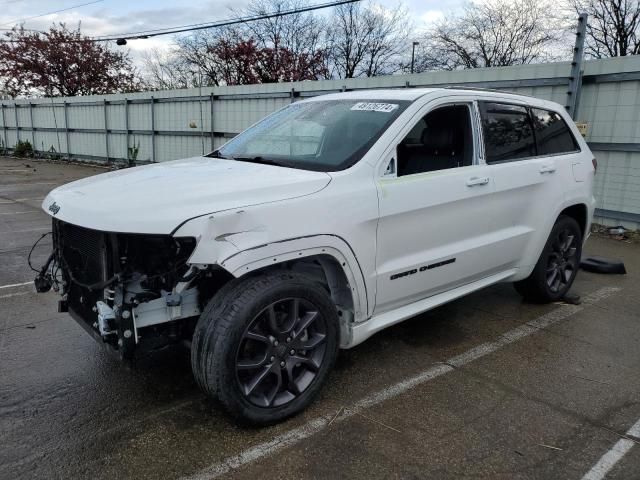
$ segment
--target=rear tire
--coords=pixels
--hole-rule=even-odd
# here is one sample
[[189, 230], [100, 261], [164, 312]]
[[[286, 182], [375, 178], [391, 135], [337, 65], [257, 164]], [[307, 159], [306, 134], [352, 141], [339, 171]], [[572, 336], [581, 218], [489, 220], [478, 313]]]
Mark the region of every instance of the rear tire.
[[582, 249], [582, 232], [576, 220], [562, 214], [555, 223], [543, 250], [533, 271], [529, 277], [514, 284], [516, 291], [522, 295], [525, 300], [537, 303], [548, 303], [562, 299], [570, 289], [578, 270]]
[[262, 425], [277, 423], [305, 409], [316, 397], [336, 359], [339, 342], [339, 322], [335, 306], [326, 292], [317, 283], [299, 274], [279, 272], [234, 281], [217, 293], [200, 317], [194, 333], [191, 357], [193, 372], [198, 384], [206, 393], [220, 401], [227, 411], [243, 423]]

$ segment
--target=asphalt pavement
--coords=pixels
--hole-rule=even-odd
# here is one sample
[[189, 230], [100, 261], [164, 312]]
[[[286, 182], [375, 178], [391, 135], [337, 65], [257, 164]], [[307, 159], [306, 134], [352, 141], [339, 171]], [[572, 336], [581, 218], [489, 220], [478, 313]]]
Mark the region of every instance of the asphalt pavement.
[[[354, 349], [340, 352], [336, 368], [317, 402], [301, 415], [272, 428], [240, 428], [197, 389], [191, 374], [187, 353], [178, 349], [155, 353], [131, 366], [115, 360], [66, 314], [56, 314], [57, 294], [35, 294], [27, 258], [33, 242], [50, 229], [50, 218], [39, 208], [46, 193], [57, 185], [105, 171], [101, 168], [0, 158], [0, 479], [78, 478], [193, 479], [227, 478], [276, 479], [398, 478], [417, 479], [640, 479], [640, 245], [592, 236], [585, 252], [625, 260], [628, 275], [579, 274], [572, 291], [581, 296], [581, 304], [532, 305], [524, 303], [509, 284], [493, 286], [385, 330]], [[33, 252], [34, 266], [42, 263], [51, 247], [48, 237]]]

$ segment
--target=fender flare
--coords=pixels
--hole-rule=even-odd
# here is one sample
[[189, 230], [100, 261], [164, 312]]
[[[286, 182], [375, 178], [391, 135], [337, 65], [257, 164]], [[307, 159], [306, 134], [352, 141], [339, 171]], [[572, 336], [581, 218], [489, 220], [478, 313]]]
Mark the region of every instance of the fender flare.
[[541, 233], [544, 232], [544, 235], [541, 234], [536, 243], [531, 247], [533, 251], [535, 260], [530, 264], [521, 266], [515, 280], [520, 280], [528, 277], [535, 267], [537, 260], [543, 252], [544, 248], [555, 223], [564, 210], [575, 205], [584, 205], [587, 210], [587, 217], [585, 220], [585, 231], [583, 239], [583, 246], [590, 234], [589, 231], [593, 215], [593, 208], [587, 200], [582, 198], [574, 198], [570, 199], [565, 199], [560, 206], [556, 208], [552, 214], [547, 217], [548, 219], [543, 228], [539, 229]]
[[218, 264], [237, 278], [257, 270], [284, 262], [317, 255], [327, 255], [333, 257], [341, 266], [351, 289], [354, 308], [354, 321], [358, 322], [368, 318], [368, 298], [364, 276], [358, 261], [353, 251], [347, 242], [340, 237], [333, 235], [314, 235], [278, 241], [253, 247], [237, 252], [218, 262]]

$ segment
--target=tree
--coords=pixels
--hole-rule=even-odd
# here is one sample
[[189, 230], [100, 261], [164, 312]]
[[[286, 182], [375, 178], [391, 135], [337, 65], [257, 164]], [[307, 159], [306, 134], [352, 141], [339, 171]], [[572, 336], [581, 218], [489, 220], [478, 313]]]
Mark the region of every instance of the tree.
[[234, 85], [293, 81], [312, 80], [326, 76], [325, 67], [321, 53], [310, 54], [304, 53], [296, 54], [284, 47], [272, 48], [259, 47], [252, 37], [248, 40], [241, 40], [234, 43], [225, 40], [221, 40], [213, 46], [210, 52], [219, 62], [218, 78], [226, 85]]
[[402, 54], [409, 42], [408, 33], [411, 29], [406, 11], [401, 6], [393, 10], [387, 10], [374, 4], [362, 5], [353, 3], [337, 6], [332, 16], [328, 36], [328, 45], [329, 57], [334, 75], [340, 78], [351, 78], [361, 76], [371, 77], [378, 75], [396, 73], [402, 66]]
[[112, 51], [107, 45], [93, 41], [81, 34], [80, 29], [70, 31], [64, 23], [52, 27], [45, 33], [27, 31], [22, 28], [15, 28], [6, 34], [6, 41], [0, 44], [0, 80], [3, 90], [15, 97], [27, 95], [62, 96], [90, 95], [139, 90], [141, 86], [137, 73], [126, 53]]
[[146, 84], [151, 88], [156, 90], [171, 89], [177, 89], [195, 87], [200, 85], [200, 76], [183, 58], [174, 51], [164, 51], [155, 48], [143, 54], [142, 60], [144, 67], [144, 79]]
[[[328, 77], [324, 53], [320, 50], [313, 52], [294, 52], [283, 46], [273, 47], [263, 47], [252, 37], [243, 37], [241, 32], [208, 32], [181, 39], [179, 45], [176, 62], [187, 66], [196, 75], [202, 74], [203, 84], [216, 86], [221, 85], [237, 85], [291, 81], [314, 80]], [[166, 64], [155, 69], [163, 71], [171, 67]]]
[[488, 0], [484, 2], [469, 3], [464, 6], [460, 14], [452, 15], [438, 23], [428, 33], [422, 41], [415, 70], [472, 68], [518, 65], [553, 59], [553, 51], [561, 31], [558, 21], [549, 13], [554, 10], [544, 1], [530, 0]]
[[238, 85], [262, 83], [259, 75], [256, 70], [260, 59], [260, 52], [254, 40], [252, 39], [234, 42], [224, 39], [220, 39], [211, 49], [208, 53], [218, 60], [219, 68], [217, 74], [222, 83], [228, 85]]
[[[325, 22], [312, 12], [301, 12], [278, 17], [266, 18], [244, 23], [243, 28], [245, 37], [253, 39], [258, 47], [265, 52], [271, 51], [270, 61], [271, 65], [270, 70], [279, 72], [290, 71], [285, 77], [307, 79], [327, 78], [318, 75], [324, 75], [324, 69], [317, 68], [317, 60], [324, 56], [323, 33], [326, 27]], [[271, 13], [278, 13], [301, 8], [308, 5], [307, 0], [251, 0], [248, 6], [240, 13], [244, 16], [259, 16]]]
[[308, 80], [315, 80], [329, 77], [328, 71], [325, 61], [325, 56], [323, 51], [296, 53], [286, 48], [281, 47], [279, 48], [263, 48], [258, 51], [258, 56], [256, 64], [256, 71], [258, 75], [260, 83], [290, 82]]
[[[322, 35], [322, 22], [310, 13], [297, 13], [295, 14], [258, 20], [224, 28], [200, 31], [190, 35], [179, 38], [176, 42], [175, 60], [203, 77], [203, 83], [209, 85], [230, 85], [309, 80], [328, 78], [329, 74], [326, 64], [326, 54], [321, 45]], [[293, 9], [304, 4], [296, 0], [254, 0], [243, 12], [235, 12], [240, 16], [256, 16]]]
[[240, 29], [233, 27], [224, 28], [198, 31], [191, 35], [180, 37], [175, 41], [175, 55], [176, 61], [183, 65], [200, 78], [201, 76], [203, 85], [214, 86], [226, 84], [225, 78], [233, 77], [233, 71], [238, 65], [227, 65], [219, 55], [221, 45], [232, 45], [244, 41], [244, 36]]
[[[403, 54], [407, 47], [410, 24], [406, 11], [401, 6], [391, 11], [370, 3], [365, 7], [352, 4], [338, 7], [328, 19], [310, 12], [302, 12], [269, 18], [264, 18], [218, 29], [204, 30], [180, 37], [176, 40], [174, 52], [170, 56], [152, 55], [146, 62], [147, 76], [154, 85], [165, 86], [188, 83], [189, 73], [201, 77], [204, 85], [242, 84], [310, 80], [338, 77], [372, 76], [393, 73], [401, 69]], [[266, 14], [290, 11], [308, 5], [307, 0], [252, 0], [244, 10], [235, 12], [239, 17], [258, 17]]]
[[586, 13], [589, 14], [585, 49], [586, 54], [596, 58], [614, 57], [640, 54], [640, 0], [570, 0], [570, 4], [576, 13]]

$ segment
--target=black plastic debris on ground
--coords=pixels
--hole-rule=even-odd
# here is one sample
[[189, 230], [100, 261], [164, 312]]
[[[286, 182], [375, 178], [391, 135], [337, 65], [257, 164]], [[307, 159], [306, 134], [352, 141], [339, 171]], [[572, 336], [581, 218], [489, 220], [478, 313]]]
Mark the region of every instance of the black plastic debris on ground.
[[581, 260], [580, 266], [583, 270], [595, 273], [614, 274], [625, 274], [627, 273], [623, 262], [616, 259], [608, 259], [604, 257], [596, 256], [590, 256]]

